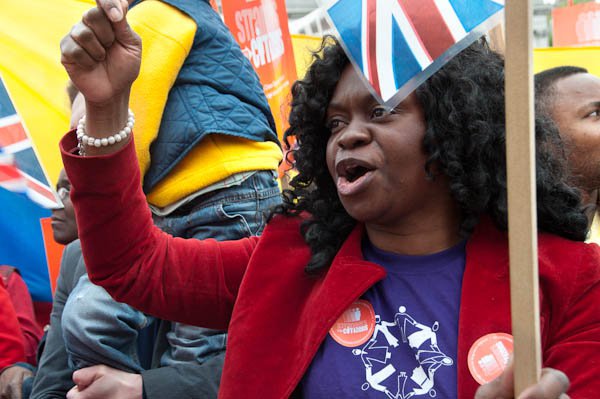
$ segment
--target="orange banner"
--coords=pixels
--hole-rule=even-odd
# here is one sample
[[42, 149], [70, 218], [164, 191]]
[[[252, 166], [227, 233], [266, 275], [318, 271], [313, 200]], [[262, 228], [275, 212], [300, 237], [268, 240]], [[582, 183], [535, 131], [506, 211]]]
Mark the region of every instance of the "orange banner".
[[284, 131], [288, 126], [287, 121], [291, 87], [297, 76], [291, 38], [289, 32], [287, 12], [284, 0], [228, 0], [222, 2], [222, 9], [224, 20], [246, 56], [251, 62], [257, 72], [262, 84], [276, 123], [278, 134], [281, 140]]
[[45, 249], [52, 294], [54, 294], [56, 288], [56, 284], [59, 272], [61, 259], [64, 248], [64, 246], [54, 241], [52, 228], [51, 225], [51, 218], [40, 219]]
[[600, 45], [600, 4], [589, 2], [553, 9], [552, 13], [553, 35], [553, 46], [557, 47], [576, 46], [596, 46]]

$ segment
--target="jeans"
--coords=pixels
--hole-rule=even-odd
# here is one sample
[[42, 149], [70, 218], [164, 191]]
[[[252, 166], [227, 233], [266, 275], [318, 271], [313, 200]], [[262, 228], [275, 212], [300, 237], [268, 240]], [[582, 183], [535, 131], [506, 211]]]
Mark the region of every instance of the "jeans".
[[[70, 365], [75, 369], [97, 364], [105, 364], [125, 371], [138, 372], [142, 370], [138, 360], [136, 344], [138, 330], [146, 326], [153, 319], [127, 305], [115, 301], [109, 297], [105, 290], [92, 284], [86, 276], [82, 276], [66, 303], [63, 314], [62, 327]], [[182, 206], [167, 216], [154, 216], [154, 223], [162, 230], [174, 236], [200, 239], [233, 240], [262, 233], [269, 210], [282, 201], [274, 171], [259, 171], [238, 185], [207, 193]], [[201, 363], [225, 351], [226, 333], [172, 322], [172, 329], [166, 336], [171, 348], [161, 357], [161, 365], [168, 366], [193, 361]]]
[[86, 274], [81, 276], [75, 287], [70, 294], [63, 310], [62, 321], [63, 336], [68, 357], [69, 366], [74, 370], [94, 365], [101, 364], [129, 372], [138, 372], [142, 371], [138, 356], [136, 341], [139, 330], [145, 327], [151, 322], [152, 318], [126, 304], [115, 301], [103, 288], [92, 283]]

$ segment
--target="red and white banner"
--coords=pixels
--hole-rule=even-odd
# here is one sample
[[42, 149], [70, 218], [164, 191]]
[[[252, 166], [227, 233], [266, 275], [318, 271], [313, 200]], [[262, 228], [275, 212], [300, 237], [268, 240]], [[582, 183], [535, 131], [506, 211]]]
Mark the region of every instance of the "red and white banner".
[[558, 47], [581, 46], [596, 46], [600, 45], [600, 4], [592, 2], [553, 9], [552, 14], [553, 36], [553, 46]]

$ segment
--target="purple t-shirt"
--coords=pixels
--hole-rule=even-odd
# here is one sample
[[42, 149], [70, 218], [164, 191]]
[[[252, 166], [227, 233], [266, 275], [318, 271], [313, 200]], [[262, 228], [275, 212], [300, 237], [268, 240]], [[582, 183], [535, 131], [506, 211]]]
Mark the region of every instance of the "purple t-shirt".
[[362, 246], [365, 259], [383, 266], [387, 271], [387, 277], [372, 287], [342, 315], [325, 339], [313, 360], [302, 382], [303, 398], [376, 398], [380, 399], [457, 398], [457, 372], [456, 363], [460, 298], [465, 261], [465, 242], [438, 253], [424, 256], [408, 256], [389, 253], [374, 247], [366, 239]]

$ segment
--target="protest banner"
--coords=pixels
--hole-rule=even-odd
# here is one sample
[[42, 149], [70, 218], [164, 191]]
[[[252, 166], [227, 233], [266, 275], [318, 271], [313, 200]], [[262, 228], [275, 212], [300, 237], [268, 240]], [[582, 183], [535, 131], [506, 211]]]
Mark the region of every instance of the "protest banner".
[[54, 241], [51, 223], [51, 218], [42, 218], [40, 221], [43, 239], [46, 258], [48, 267], [48, 271], [51, 290], [53, 296], [56, 289], [56, 285], [60, 269], [60, 264], [64, 246]]
[[289, 32], [287, 12], [284, 0], [228, 0], [222, 2], [222, 9], [225, 22], [247, 58], [251, 61], [259, 77], [270, 105], [280, 138], [287, 127], [287, 111], [289, 107], [291, 86], [297, 78], [294, 56], [291, 39]]
[[545, 48], [535, 49], [533, 54], [534, 66], [534, 72], [537, 73], [555, 67], [568, 65], [586, 68], [590, 73], [600, 77], [600, 47], [553, 47], [551, 48]]
[[313, 52], [319, 49], [322, 41], [322, 37], [294, 34], [291, 36], [292, 40], [292, 44], [295, 60], [297, 74], [299, 79], [303, 78], [313, 60]]
[[600, 4], [592, 1], [587, 3], [575, 4], [564, 7], [554, 8], [552, 11], [552, 34], [553, 46], [559, 47], [570, 46], [595, 46], [600, 45]]

